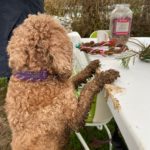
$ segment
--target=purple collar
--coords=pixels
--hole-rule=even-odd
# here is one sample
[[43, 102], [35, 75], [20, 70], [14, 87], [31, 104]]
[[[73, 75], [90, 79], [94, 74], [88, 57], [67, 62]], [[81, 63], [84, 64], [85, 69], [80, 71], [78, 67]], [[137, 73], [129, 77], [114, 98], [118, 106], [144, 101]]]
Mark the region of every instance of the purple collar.
[[38, 81], [42, 81], [48, 78], [49, 74], [48, 71], [44, 70], [40, 70], [42, 71], [36, 72], [25, 71], [21, 72], [21, 71], [14, 74], [15, 77], [21, 80], [28, 81], [32, 81], [33, 82]]

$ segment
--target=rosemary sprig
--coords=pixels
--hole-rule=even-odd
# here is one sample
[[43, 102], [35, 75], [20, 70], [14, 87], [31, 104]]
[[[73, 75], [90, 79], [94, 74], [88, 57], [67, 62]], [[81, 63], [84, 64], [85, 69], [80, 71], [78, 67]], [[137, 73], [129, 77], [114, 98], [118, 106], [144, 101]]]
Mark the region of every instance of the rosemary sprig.
[[125, 52], [121, 54], [120, 55], [119, 57], [117, 56], [118, 59], [121, 59], [123, 67], [128, 68], [129, 68], [129, 63], [132, 57], [133, 59], [133, 65], [135, 61], [136, 56], [137, 57], [138, 56], [141, 61], [150, 62], [150, 45], [145, 45], [140, 41], [136, 39], [135, 38], [133, 42], [133, 39], [132, 41], [130, 40], [128, 41], [140, 47], [142, 49], [138, 52], [137, 52], [134, 50], [130, 50]]
[[126, 57], [128, 58], [123, 58], [122, 61], [122, 66], [125, 68], [129, 68], [129, 64], [131, 57]]
[[129, 50], [125, 52], [120, 54], [121, 55], [116, 55], [116, 58], [121, 60], [121, 63], [124, 68], [129, 68], [129, 63], [132, 58], [133, 58], [133, 65], [135, 61], [136, 56], [139, 54], [139, 53], [132, 50]]

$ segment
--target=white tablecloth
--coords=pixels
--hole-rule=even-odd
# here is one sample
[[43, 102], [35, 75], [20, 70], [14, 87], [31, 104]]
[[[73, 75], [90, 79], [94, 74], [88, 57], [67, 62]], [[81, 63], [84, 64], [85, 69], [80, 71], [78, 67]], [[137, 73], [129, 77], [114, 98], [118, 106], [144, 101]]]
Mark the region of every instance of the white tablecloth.
[[[149, 130], [150, 124], [150, 63], [147, 63], [143, 62], [138, 59], [136, 59], [134, 65], [130, 62], [130, 68], [128, 69], [123, 68], [120, 61], [115, 59], [113, 56], [104, 57], [99, 55], [88, 55], [89, 60], [100, 59], [102, 68], [102, 70], [110, 69], [111, 68], [115, 69], [119, 71], [121, 76], [114, 84], [119, 86], [125, 89], [123, 93], [118, 94], [114, 95], [114, 98], [118, 99], [120, 104], [121, 108], [119, 111], [115, 109], [111, 99], [109, 96], [108, 105], [118, 125], [127, 145], [129, 149], [130, 150], [150, 150], [150, 128]], [[75, 44], [82, 41], [83, 42], [87, 42], [93, 40], [97, 40], [88, 38], [80, 39], [79, 35], [76, 33], [72, 33], [74, 34], [70, 34], [70, 36], [73, 42], [74, 46], [74, 51], [76, 50], [75, 48]], [[137, 38], [137, 39], [146, 44], [150, 44], [150, 38]], [[131, 49], [133, 48], [139, 50], [136, 46], [132, 44], [128, 44]], [[78, 55], [83, 55], [83, 52], [79, 52], [82, 53]]]
[[[115, 69], [119, 71], [121, 76], [115, 83], [117, 85], [123, 88], [125, 88], [124, 92], [113, 96], [118, 99], [120, 104], [121, 108], [119, 111], [114, 109], [114, 106], [112, 102], [111, 98], [109, 98], [108, 103], [110, 109], [117, 123], [126, 142], [129, 149], [132, 150], [150, 150], [150, 128], [149, 130], [150, 124], [150, 63], [146, 63], [141, 61], [137, 58], [134, 64], [130, 63], [130, 68], [128, 69], [123, 68], [120, 61], [115, 59], [113, 56], [104, 57], [99, 55], [88, 55], [90, 60], [99, 59], [100, 59], [102, 67], [102, 70], [110, 69], [111, 68]], [[141, 41], [146, 44], [150, 43], [150, 38], [137, 38]], [[136, 48], [134, 44], [129, 44], [130, 49], [135, 48]], [[86, 42], [94, 39], [82, 39], [82, 42]]]

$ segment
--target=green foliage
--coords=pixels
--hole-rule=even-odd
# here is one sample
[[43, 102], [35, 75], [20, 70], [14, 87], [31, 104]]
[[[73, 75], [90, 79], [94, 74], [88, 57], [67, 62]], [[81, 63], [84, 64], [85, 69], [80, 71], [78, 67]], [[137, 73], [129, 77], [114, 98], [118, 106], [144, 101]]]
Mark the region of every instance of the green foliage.
[[10, 145], [11, 137], [11, 133], [6, 117], [5, 109], [4, 108], [5, 98], [7, 90], [7, 82], [8, 82], [6, 78], [0, 78], [0, 150], [11, 150]]
[[[94, 148], [91, 143], [95, 139], [99, 140], [104, 141], [108, 140], [108, 136], [106, 130], [104, 128], [100, 131], [95, 127], [85, 127], [81, 129], [80, 128], [80, 132], [87, 143], [91, 150], [107, 150], [109, 149], [109, 145], [108, 143], [104, 144], [103, 144], [98, 148]], [[84, 150], [84, 149], [74, 133], [72, 133], [72, 135], [70, 137], [70, 141], [68, 145], [67, 144], [67, 149], [65, 150]], [[111, 132], [111, 134], [113, 134], [115, 130], [115, 121], [113, 118], [107, 125]], [[127, 147], [123, 138], [122, 137], [121, 133], [119, 133], [119, 137], [121, 141], [122, 145], [123, 150], [124, 149], [127, 149]], [[113, 146], [113, 150], [115, 150], [114, 148]]]
[[3, 77], [5, 78], [0, 78], [0, 89], [2, 87], [6, 87], [7, 85], [7, 81], [8, 83], [7, 78]]
[[[108, 136], [106, 130], [104, 129], [100, 131], [95, 127], [85, 127], [81, 129], [80, 128], [80, 132], [87, 143], [91, 150], [97, 150], [96, 148], [92, 148], [94, 147], [91, 145], [92, 142], [95, 138], [99, 140], [108, 140]], [[70, 141], [67, 147], [67, 150], [84, 150], [84, 149], [74, 133], [72, 133], [72, 135], [70, 137]], [[114, 132], [114, 126], [115, 122], [113, 119], [108, 125], [109, 128], [112, 133]], [[98, 148], [100, 150], [108, 150], [109, 148], [109, 144], [107, 143], [108, 144], [103, 144], [102, 146]]]

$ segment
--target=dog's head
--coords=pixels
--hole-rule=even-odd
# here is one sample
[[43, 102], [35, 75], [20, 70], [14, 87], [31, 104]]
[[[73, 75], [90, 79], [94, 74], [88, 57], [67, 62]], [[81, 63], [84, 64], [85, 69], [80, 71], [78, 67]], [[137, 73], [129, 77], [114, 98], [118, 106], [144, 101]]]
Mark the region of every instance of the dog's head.
[[9, 57], [9, 65], [12, 69], [12, 71], [35, 71], [46, 70], [50, 72], [48, 73], [55, 74], [56, 74], [62, 78], [65, 79], [69, 78], [71, 74], [72, 70], [72, 45], [67, 34], [67, 33], [63, 27], [52, 17], [48, 15], [44, 14], [39, 14], [37, 15], [31, 15], [18, 27], [14, 30], [13, 35], [10, 40], [7, 49]]

